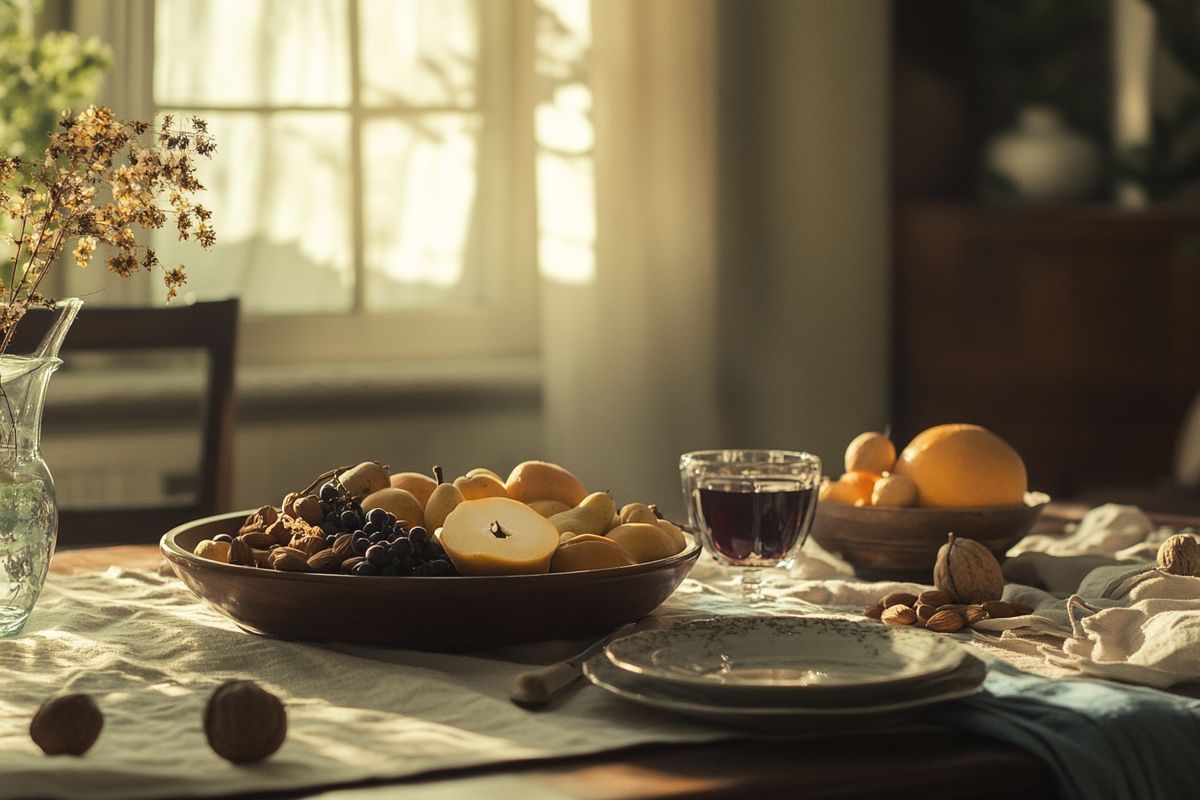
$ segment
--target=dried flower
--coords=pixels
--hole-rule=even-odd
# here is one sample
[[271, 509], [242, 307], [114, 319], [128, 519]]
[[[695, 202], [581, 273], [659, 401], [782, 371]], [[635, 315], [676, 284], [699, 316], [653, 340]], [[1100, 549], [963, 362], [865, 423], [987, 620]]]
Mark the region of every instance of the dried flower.
[[[0, 240], [12, 243], [11, 259], [0, 264], [0, 353], [7, 351], [17, 324], [30, 306], [51, 304], [37, 290], [70, 240], [76, 239], [73, 255], [76, 265], [86, 269], [100, 244], [113, 252], [105, 258], [106, 268], [123, 277], [156, 269], [160, 263], [154, 250], [138, 243], [135, 230], [164, 228], [169, 214], [174, 214], [180, 240], [194, 239], [205, 249], [216, 243], [209, 210], [191, 200], [203, 187], [195, 174], [194, 156], [210, 157], [217, 147], [202, 118], [190, 117], [188, 129], [176, 129], [173, 116], [166, 115], [156, 135], [157, 147], [147, 147], [139, 138], [151, 128], [146, 122], [118, 120], [109, 108], [93, 106], [78, 114], [63, 112], [40, 166], [31, 170], [32, 180], [15, 187], [9, 185], [25, 167], [19, 158], [0, 155], [0, 212], [11, 219], [18, 234]], [[169, 302], [187, 280], [184, 265], [162, 270]], [[170, 209], [159, 207], [164, 197]]]

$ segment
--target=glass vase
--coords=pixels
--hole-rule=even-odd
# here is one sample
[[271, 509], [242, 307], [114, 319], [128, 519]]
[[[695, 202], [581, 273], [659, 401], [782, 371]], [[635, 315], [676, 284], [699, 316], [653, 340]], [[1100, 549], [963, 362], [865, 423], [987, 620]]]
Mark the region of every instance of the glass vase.
[[58, 514], [53, 479], [40, 451], [42, 412], [50, 377], [62, 362], [57, 356], [62, 343], [83, 302], [76, 298], [57, 303], [50, 327], [36, 350], [29, 355], [0, 354], [0, 637], [18, 635], [24, 627], [44, 585], [57, 538]]

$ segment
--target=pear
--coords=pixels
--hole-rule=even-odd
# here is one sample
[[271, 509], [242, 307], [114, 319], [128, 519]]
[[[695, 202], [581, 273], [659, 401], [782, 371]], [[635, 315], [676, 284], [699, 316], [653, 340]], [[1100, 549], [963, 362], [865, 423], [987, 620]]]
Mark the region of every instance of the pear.
[[657, 525], [648, 523], [626, 523], [610, 531], [606, 536], [622, 547], [639, 563], [643, 563], [669, 557], [680, 551], [672, 537]]
[[550, 499], [557, 500], [572, 508], [580, 504], [587, 495], [587, 491], [579, 479], [560, 465], [542, 461], [526, 461], [517, 465], [510, 474], [506, 482], [506, 489], [511, 498], [527, 503], [537, 500]]
[[337, 480], [351, 497], [360, 499], [372, 493], [390, 485], [388, 469], [385, 465], [372, 461], [365, 461], [342, 472], [337, 476]]
[[398, 521], [404, 522], [406, 527], [425, 526], [425, 516], [419, 500], [409, 491], [398, 488], [389, 487], [378, 490], [367, 496], [361, 503], [363, 511], [367, 512], [375, 508], [381, 508], [395, 516]]
[[622, 524], [630, 522], [653, 523], [657, 523], [657, 517], [652, 509], [647, 504], [635, 502], [627, 504], [621, 508], [619, 515], [620, 523]]
[[390, 487], [406, 490], [413, 494], [423, 507], [427, 504], [429, 498], [438, 483], [428, 475], [417, 472], [401, 472], [390, 476]]
[[453, 482], [465, 498], [469, 500], [491, 497], [509, 497], [504, 482], [494, 475], [482, 472], [477, 472], [473, 475], [468, 475], [457, 478]]
[[446, 519], [440, 537], [440, 541], [451, 561], [461, 574], [469, 576], [541, 574], [549, 571], [552, 559], [559, 546], [559, 533], [549, 521], [525, 504], [508, 498], [484, 498], [459, 503]]
[[452, 483], [448, 483], [443, 480], [444, 476], [441, 466], [434, 466], [434, 474], [438, 484], [429, 497], [424, 510], [425, 525], [428, 530], [434, 531], [443, 526], [447, 517], [452, 511], [466, 499], [459, 488]]
[[636, 563], [629, 553], [617, 543], [609, 539], [585, 534], [580, 536], [565, 544], [560, 544], [551, 561], [550, 573], [612, 568], [632, 565]]
[[595, 492], [585, 497], [575, 508], [550, 516], [550, 521], [561, 532], [566, 532], [599, 534], [606, 530], [615, 512], [615, 503], [610, 495], [605, 492]]
[[536, 500], [528, 503], [528, 505], [539, 513], [548, 518], [562, 512], [570, 510], [572, 507], [557, 500]]

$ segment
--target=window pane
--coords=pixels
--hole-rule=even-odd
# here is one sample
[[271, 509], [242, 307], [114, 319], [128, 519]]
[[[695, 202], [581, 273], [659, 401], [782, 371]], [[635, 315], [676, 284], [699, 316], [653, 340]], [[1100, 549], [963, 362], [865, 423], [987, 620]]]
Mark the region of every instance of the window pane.
[[154, 94], [158, 106], [249, 105], [348, 105], [350, 98], [346, 0], [158, 0], [155, 6], [155, 45]]
[[218, 143], [218, 153], [210, 160], [200, 159], [199, 179], [207, 188], [200, 201], [212, 210], [218, 245], [206, 253], [193, 242], [178, 242], [170, 227], [156, 233], [155, 242], [163, 265], [187, 264], [189, 281], [182, 294], [205, 300], [240, 295], [246, 310], [285, 312], [347, 311], [351, 306], [353, 277], [349, 119], [338, 113], [297, 113], [203, 112]]
[[472, 228], [479, 227], [476, 211], [476, 168], [480, 122], [476, 114], [426, 114], [398, 119], [376, 119], [364, 127], [365, 190], [365, 226], [367, 281], [365, 297], [367, 307], [376, 309], [429, 304], [470, 296], [472, 288], [464, 279]]
[[471, 107], [476, 103], [479, 53], [479, 0], [360, 0], [360, 26], [362, 45], [363, 100], [367, 105], [410, 106]]

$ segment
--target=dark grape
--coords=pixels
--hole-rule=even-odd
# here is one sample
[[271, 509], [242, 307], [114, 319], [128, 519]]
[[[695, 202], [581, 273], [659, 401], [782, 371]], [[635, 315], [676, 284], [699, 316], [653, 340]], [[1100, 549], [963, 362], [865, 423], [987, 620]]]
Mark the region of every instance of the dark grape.
[[366, 538], [354, 538], [351, 547], [354, 553], [358, 555], [364, 555], [372, 544]]
[[321, 500], [320, 504], [320, 508], [323, 516], [328, 517], [333, 511], [333, 506], [329, 502]]
[[448, 576], [452, 574], [453, 570], [449, 562], [442, 559], [438, 559], [428, 562], [430, 574], [434, 576]]
[[339, 517], [342, 526], [348, 530], [355, 530], [360, 524], [359, 515], [352, 510], [343, 510]]
[[384, 535], [379, 532], [373, 532], [367, 537], [372, 544], [376, 544], [384, 539]]
[[366, 550], [365, 555], [368, 561], [378, 566], [383, 564], [387, 559], [388, 552], [387, 548], [377, 545], [373, 545]]
[[320, 528], [327, 536], [336, 534], [341, 531], [341, 527], [337, 522], [335, 518], [328, 518], [321, 523]]
[[412, 556], [414, 551], [411, 541], [407, 538], [397, 538], [391, 545], [392, 552], [396, 554], [398, 558], [406, 559]]
[[325, 536], [326, 544], [331, 547], [334, 545], [338, 537], [338, 534], [330, 534]]
[[369, 524], [373, 524], [379, 527], [383, 527], [386, 523], [389, 515], [387, 511], [381, 508], [375, 508], [368, 511], [366, 519]]
[[332, 504], [338, 497], [340, 493], [338, 487], [332, 483], [324, 483], [319, 490], [319, 499]]
[[397, 566], [390, 564], [382, 568], [381, 573], [382, 575], [391, 577], [398, 576], [401, 574], [397, 567]]
[[352, 567], [352, 574], [367, 576], [379, 575], [379, 567], [368, 561], [363, 561]]
[[409, 540], [416, 546], [422, 546], [429, 541], [429, 535], [425, 528], [419, 526], [415, 526], [409, 530]]
[[363, 526], [363, 531], [368, 534], [376, 533], [381, 531], [381, 526], [371, 521], [367, 521]]

